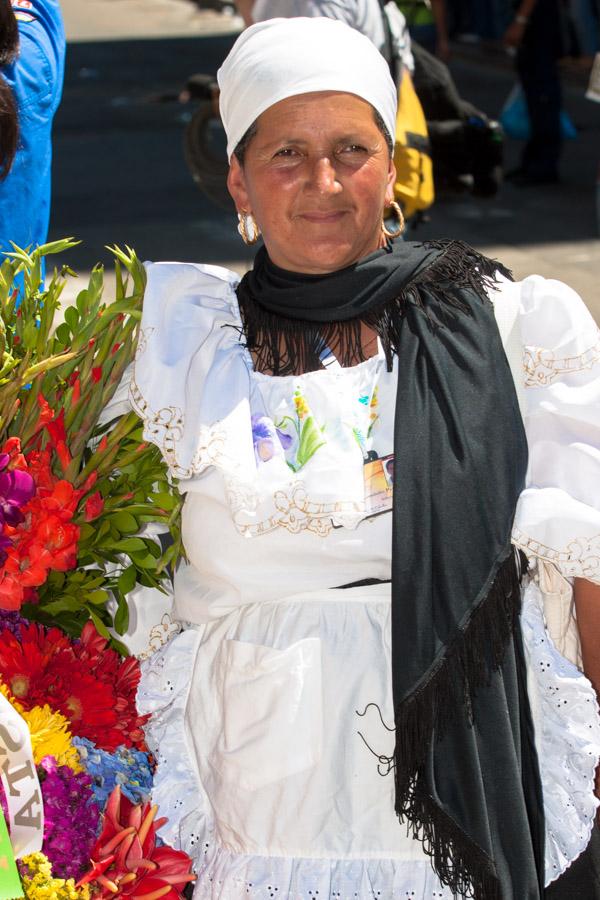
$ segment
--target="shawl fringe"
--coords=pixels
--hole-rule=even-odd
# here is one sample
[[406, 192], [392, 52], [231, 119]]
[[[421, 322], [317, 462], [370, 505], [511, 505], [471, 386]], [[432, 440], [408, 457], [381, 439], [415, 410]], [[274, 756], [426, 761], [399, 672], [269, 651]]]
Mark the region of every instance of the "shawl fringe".
[[238, 297], [246, 346], [255, 356], [256, 370], [278, 376], [308, 372], [321, 368], [321, 354], [324, 347], [329, 348], [344, 368], [365, 360], [362, 348], [362, 324], [376, 332], [382, 343], [388, 371], [392, 371], [394, 355], [398, 352], [401, 327], [407, 304], [412, 303], [422, 309], [434, 328], [443, 324], [432, 319], [429, 313], [426, 294], [441, 302], [450, 314], [458, 312], [468, 313], [468, 308], [459, 295], [462, 290], [471, 288], [483, 302], [486, 298], [486, 289], [495, 283], [497, 272], [511, 279], [511, 273], [498, 261], [485, 257], [462, 241], [425, 241], [424, 248], [440, 251], [434, 260], [415, 275], [398, 296], [349, 321], [315, 322], [291, 318], [270, 312], [262, 306], [258, 298], [248, 298], [245, 292], [239, 292]]
[[469, 721], [472, 726], [472, 701], [477, 691], [502, 664], [508, 644], [518, 626], [521, 603], [520, 583], [528, 564], [523, 552], [512, 548], [499, 566], [488, 592], [472, 613], [467, 623], [446, 648], [443, 656], [428, 673], [426, 679], [396, 708], [396, 743], [394, 759], [396, 812], [401, 822], [406, 822], [410, 833], [421, 841], [441, 882], [449, 887], [456, 895], [481, 900], [501, 900], [500, 888], [493, 861], [436, 803], [427, 790], [424, 769], [428, 747], [443, 736], [458, 709], [466, 709]]

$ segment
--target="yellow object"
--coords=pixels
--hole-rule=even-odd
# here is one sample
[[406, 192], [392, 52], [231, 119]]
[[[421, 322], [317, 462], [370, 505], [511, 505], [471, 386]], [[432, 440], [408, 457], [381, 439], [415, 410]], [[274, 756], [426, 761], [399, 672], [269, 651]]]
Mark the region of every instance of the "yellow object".
[[76, 773], [84, 771], [78, 752], [72, 743], [72, 737], [69, 727], [69, 721], [59, 712], [54, 710], [48, 705], [34, 707], [30, 710], [26, 710], [14, 697], [9, 688], [0, 679], [0, 691], [27, 723], [30, 733], [33, 754], [36, 765], [46, 756], [53, 756], [59, 765], [67, 765]]
[[47, 704], [42, 707], [37, 706], [28, 711], [19, 711], [29, 728], [33, 754], [36, 765], [46, 756], [53, 756], [59, 765], [69, 766], [75, 773], [83, 770], [77, 750], [73, 745], [68, 720], [59, 712], [53, 710]]
[[409, 73], [404, 71], [399, 90], [399, 99], [396, 126], [396, 142], [394, 152], [394, 161], [397, 173], [394, 188], [395, 198], [402, 208], [405, 218], [409, 218], [419, 211], [425, 210], [433, 204], [435, 197], [432, 163], [426, 122], [424, 112], [415, 90]]
[[50, 862], [43, 853], [33, 853], [20, 860], [23, 865], [22, 882], [26, 900], [89, 900], [90, 896], [89, 888], [85, 886], [77, 888], [72, 878], [67, 880], [53, 877]]

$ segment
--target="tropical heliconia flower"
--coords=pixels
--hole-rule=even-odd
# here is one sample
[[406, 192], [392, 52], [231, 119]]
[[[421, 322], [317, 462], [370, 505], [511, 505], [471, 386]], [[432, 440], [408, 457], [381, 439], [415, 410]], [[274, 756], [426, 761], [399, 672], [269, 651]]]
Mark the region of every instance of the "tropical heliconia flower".
[[78, 887], [89, 884], [94, 896], [102, 900], [117, 896], [127, 897], [133, 900], [182, 900], [181, 892], [187, 883], [195, 880], [195, 875], [191, 871], [191, 861], [187, 854], [156, 843], [156, 833], [167, 819], [155, 819], [157, 807], [149, 804], [135, 806], [125, 798], [117, 786], [111, 794], [105, 811], [102, 832], [91, 854], [92, 867], [78, 882]]

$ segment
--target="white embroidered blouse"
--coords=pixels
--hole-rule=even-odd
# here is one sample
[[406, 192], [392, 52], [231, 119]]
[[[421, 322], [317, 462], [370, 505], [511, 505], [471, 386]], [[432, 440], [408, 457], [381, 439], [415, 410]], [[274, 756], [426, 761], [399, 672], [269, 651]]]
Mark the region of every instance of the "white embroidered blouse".
[[[347, 370], [333, 367], [299, 376], [271, 377], [257, 373], [243, 344], [235, 291], [238, 276], [219, 267], [163, 263], [149, 265], [141, 338], [130, 390], [130, 403], [144, 421], [144, 437], [159, 446], [185, 497], [183, 529], [188, 561], [176, 574], [173, 612], [142, 602], [132, 643], [145, 656], [150, 623], [152, 650], [179, 628], [171, 619], [192, 624], [147, 661], [139, 700], [155, 716], [148, 739], [160, 760], [154, 795], [169, 819], [168, 835], [196, 857], [200, 875], [195, 897], [297, 897], [448, 897], [418, 845], [404, 837], [392, 812], [392, 781], [379, 772], [374, 754], [390, 741], [382, 722], [356, 716], [374, 699], [389, 723], [389, 585], [334, 590], [366, 578], [389, 579], [391, 473], [385, 462], [393, 450], [394, 372], [388, 373], [381, 354]], [[534, 276], [516, 284], [503, 281], [491, 292], [524, 415], [530, 451], [527, 485], [519, 501], [513, 539], [533, 559], [553, 564], [552, 572], [600, 581], [600, 342], [596, 326], [576, 294], [563, 284]], [[596, 804], [591, 787], [600, 738], [594, 692], [575, 666], [563, 659], [545, 633], [543, 598], [533, 581], [524, 594], [523, 630], [528, 656], [531, 695], [544, 784], [547, 825], [547, 878], [556, 878], [587, 843]], [[351, 802], [344, 799], [353, 780], [357, 787]], [[296, 719], [286, 718], [293, 696]], [[356, 658], [365, 666], [357, 683]]]

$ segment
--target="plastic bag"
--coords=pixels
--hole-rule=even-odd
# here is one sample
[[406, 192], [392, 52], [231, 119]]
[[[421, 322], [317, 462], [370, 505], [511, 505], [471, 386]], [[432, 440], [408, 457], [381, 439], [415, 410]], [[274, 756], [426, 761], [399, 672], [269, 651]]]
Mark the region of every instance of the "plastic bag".
[[[511, 90], [505, 102], [500, 115], [500, 121], [507, 135], [518, 140], [529, 140], [531, 133], [530, 121], [525, 98], [521, 87], [517, 84]], [[562, 138], [568, 140], [574, 140], [577, 136], [577, 129], [566, 111], [562, 110], [560, 116]]]

